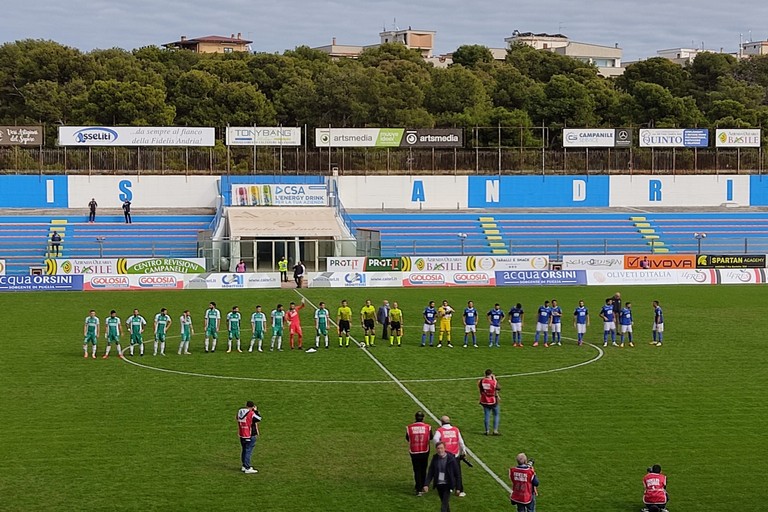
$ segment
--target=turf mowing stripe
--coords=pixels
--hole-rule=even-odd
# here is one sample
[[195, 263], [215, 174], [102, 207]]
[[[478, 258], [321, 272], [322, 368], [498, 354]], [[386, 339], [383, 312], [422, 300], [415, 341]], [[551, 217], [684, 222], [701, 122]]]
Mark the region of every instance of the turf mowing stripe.
[[[440, 423], [439, 418], [428, 408], [382, 363], [363, 345], [350, 335], [349, 338], [358, 345], [379, 368], [395, 383], [402, 389], [404, 393], [408, 396], [425, 412], [437, 423]], [[512, 490], [506, 482], [505, 482], [492, 470], [473, 452], [465, 444], [465, 450], [474, 460], [478, 464], [506, 491], [511, 494]], [[319, 309], [310, 300], [296, 289], [294, 291], [316, 310]], [[334, 320], [329, 319], [331, 323], [335, 324]]]

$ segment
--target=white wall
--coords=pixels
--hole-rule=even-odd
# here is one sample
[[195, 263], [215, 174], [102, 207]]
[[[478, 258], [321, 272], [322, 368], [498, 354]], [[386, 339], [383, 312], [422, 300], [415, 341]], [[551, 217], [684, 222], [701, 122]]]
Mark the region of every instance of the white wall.
[[636, 175], [634, 176], [611, 176], [610, 181], [610, 198], [609, 202], [611, 207], [629, 206], [642, 207], [718, 206], [727, 202], [731, 202], [746, 206], [750, 203], [750, 185], [749, 176], [672, 176]]
[[454, 209], [467, 207], [468, 189], [468, 176], [342, 176], [337, 178], [340, 199], [345, 208], [381, 209], [383, 204], [386, 209]]
[[100, 207], [119, 207], [127, 197], [135, 208], [156, 207], [215, 207], [218, 191], [217, 184], [218, 176], [135, 176], [70, 176], [68, 190], [70, 208], [85, 208], [92, 198], [95, 198]]

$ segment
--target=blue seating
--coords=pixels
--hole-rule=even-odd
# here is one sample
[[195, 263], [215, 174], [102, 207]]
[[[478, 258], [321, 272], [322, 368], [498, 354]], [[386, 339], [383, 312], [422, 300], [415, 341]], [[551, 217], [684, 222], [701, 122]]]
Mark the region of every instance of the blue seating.
[[646, 214], [648, 221], [653, 223], [659, 235], [671, 252], [682, 253], [694, 253], [698, 251], [699, 242], [694, 238], [694, 233], [704, 233], [708, 236], [701, 240], [701, 252], [711, 254], [768, 254], [768, 212], [711, 212], [709, 213], [668, 213]]

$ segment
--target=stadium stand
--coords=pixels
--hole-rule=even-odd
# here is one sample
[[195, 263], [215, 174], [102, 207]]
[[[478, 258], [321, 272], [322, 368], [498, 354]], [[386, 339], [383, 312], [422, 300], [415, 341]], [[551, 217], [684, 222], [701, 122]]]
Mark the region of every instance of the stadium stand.
[[[135, 216], [133, 224], [125, 224], [122, 216], [100, 216], [97, 223], [86, 223], [83, 216], [64, 216], [58, 217], [17, 215], [0, 217], [0, 251], [6, 260], [8, 274], [28, 273], [29, 266], [41, 266], [49, 254], [48, 236], [55, 228], [62, 235], [61, 258], [93, 258], [101, 256], [105, 258], [197, 257], [197, 240], [199, 231], [208, 229], [214, 215], [164, 215]], [[103, 237], [101, 243], [96, 239]]]
[[662, 213], [646, 214], [645, 218], [658, 234], [660, 242], [672, 252], [679, 253], [697, 253], [699, 242], [693, 237], [694, 233], [704, 233], [708, 236], [701, 241], [701, 252], [711, 254], [768, 254], [768, 215], [764, 212], [712, 212], [708, 213]]

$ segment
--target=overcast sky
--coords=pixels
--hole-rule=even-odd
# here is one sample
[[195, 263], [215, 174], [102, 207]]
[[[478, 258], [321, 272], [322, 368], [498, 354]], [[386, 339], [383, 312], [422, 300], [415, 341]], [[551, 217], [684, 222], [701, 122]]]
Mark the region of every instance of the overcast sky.
[[657, 0], [593, 0], [586, 2], [567, 0], [520, 0], [516, 1], [462, 0], [313, 1], [309, 0], [278, 1], [234, 0], [26, 0], [3, 7], [0, 17], [0, 43], [28, 38], [49, 39], [85, 50], [114, 47], [129, 49], [174, 41], [181, 36], [229, 35], [237, 32], [254, 41], [254, 51], [279, 52], [301, 45], [318, 46], [329, 44], [334, 36], [339, 44], [373, 44], [379, 41], [378, 34], [384, 26], [437, 31], [435, 54], [451, 52], [463, 44], [480, 44], [492, 47], [504, 47], [504, 41], [514, 30], [565, 34], [573, 40], [611, 46], [617, 43], [624, 49], [624, 61], [655, 55], [657, 49], [696, 46], [736, 53], [741, 35], [745, 39], [768, 40], [768, 2], [726, 3], [716, 0], [684, 0], [676, 2]]

